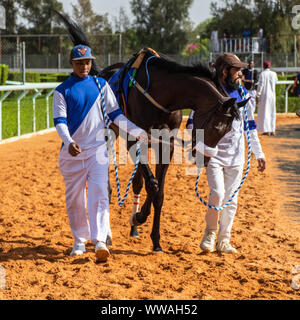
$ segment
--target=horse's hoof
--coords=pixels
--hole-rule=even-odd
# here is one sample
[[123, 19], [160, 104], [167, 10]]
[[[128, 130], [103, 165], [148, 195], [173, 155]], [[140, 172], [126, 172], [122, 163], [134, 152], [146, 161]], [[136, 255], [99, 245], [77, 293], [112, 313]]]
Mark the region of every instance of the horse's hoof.
[[140, 238], [139, 237], [138, 231], [136, 226], [131, 226], [130, 237], [136, 238]]

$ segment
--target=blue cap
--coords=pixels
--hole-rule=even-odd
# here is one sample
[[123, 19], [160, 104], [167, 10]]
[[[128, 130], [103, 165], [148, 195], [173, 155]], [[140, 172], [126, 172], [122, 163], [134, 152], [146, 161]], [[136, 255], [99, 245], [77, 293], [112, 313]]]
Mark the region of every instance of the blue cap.
[[71, 50], [70, 59], [73, 60], [93, 59], [95, 59], [95, 58], [91, 53], [91, 48], [85, 45], [77, 45]]

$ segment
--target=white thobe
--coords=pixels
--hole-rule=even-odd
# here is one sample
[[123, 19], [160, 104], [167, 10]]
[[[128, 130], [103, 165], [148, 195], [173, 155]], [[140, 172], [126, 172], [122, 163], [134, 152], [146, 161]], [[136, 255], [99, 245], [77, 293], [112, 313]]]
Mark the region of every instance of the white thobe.
[[276, 98], [275, 87], [278, 80], [276, 73], [268, 68], [262, 72], [259, 77], [257, 92], [257, 97], [259, 98], [259, 102], [257, 106], [257, 132], [275, 132], [276, 120]]
[[[244, 122], [245, 118], [244, 110], [240, 109], [240, 120], [235, 119], [232, 124], [232, 129], [218, 142], [218, 151], [217, 155], [211, 158], [206, 169], [207, 179], [210, 190], [209, 199], [209, 204], [219, 207], [226, 203], [240, 183], [243, 175], [243, 166], [245, 159], [245, 142], [244, 138], [245, 126]], [[237, 192], [229, 206], [221, 211], [218, 238], [218, 242], [225, 240], [229, 240], [234, 219], [237, 210], [238, 196]], [[253, 113], [248, 103], [247, 109], [250, 131], [250, 139], [252, 150], [257, 159], [265, 158], [255, 127], [255, 122], [253, 117]], [[207, 231], [217, 231], [218, 227], [219, 212], [208, 207], [205, 218]], [[247, 94], [246, 99], [250, 96]]]

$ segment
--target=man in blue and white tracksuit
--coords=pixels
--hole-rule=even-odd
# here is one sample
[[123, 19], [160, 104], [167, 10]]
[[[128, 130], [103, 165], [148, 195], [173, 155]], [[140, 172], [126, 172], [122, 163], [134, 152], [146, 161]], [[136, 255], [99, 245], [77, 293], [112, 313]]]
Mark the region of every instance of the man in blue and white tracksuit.
[[[209, 204], [216, 207], [220, 207], [228, 201], [230, 197], [240, 184], [242, 178], [244, 161], [245, 147], [244, 134], [246, 127], [243, 110], [244, 109], [240, 109], [240, 119], [235, 119], [232, 124], [232, 129], [218, 142], [216, 155], [210, 158], [206, 170], [207, 179], [210, 190], [209, 197]], [[215, 241], [217, 240], [216, 251], [224, 253], [236, 253], [237, 251], [230, 243], [231, 231], [235, 214], [237, 210], [238, 194], [237, 192], [230, 205], [221, 211], [219, 221], [219, 212], [214, 209], [208, 208], [205, 218], [206, 226], [203, 238], [201, 242], [200, 247], [203, 251], [210, 252], [214, 250]], [[215, 64], [220, 90], [224, 95], [228, 95], [232, 98], [236, 98], [236, 103], [242, 100], [239, 88], [239, 82], [242, 76], [241, 68], [245, 67], [247, 64], [241, 62], [239, 58], [235, 55], [227, 53], [218, 57]], [[260, 144], [256, 129], [256, 125], [253, 116], [253, 114], [247, 105], [248, 112], [251, 146], [256, 157], [259, 171], [264, 171], [266, 164], [265, 157]], [[187, 128], [192, 129], [193, 122], [191, 114], [187, 123]]]
[[[99, 89], [94, 78], [88, 75], [94, 58], [89, 47], [84, 45], [78, 45], [73, 48], [70, 55], [70, 63], [74, 71], [68, 79], [56, 88], [53, 97], [53, 116], [56, 129], [63, 142], [59, 157], [59, 167], [64, 179], [66, 188], [66, 206], [70, 225], [75, 241], [72, 251], [71, 256], [78, 255], [85, 252], [85, 242], [91, 239], [92, 243], [95, 244], [96, 260], [101, 261], [106, 261], [110, 253], [106, 245], [106, 239], [110, 232], [109, 209], [108, 180], [108, 170], [109, 162], [105, 136], [105, 124], [101, 107], [101, 98]], [[147, 135], [145, 131], [137, 127], [124, 116], [110, 87], [104, 79], [97, 78], [102, 88], [107, 111], [110, 120], [133, 136], [138, 140], [147, 141]], [[88, 199], [86, 199], [86, 185], [88, 190]], [[88, 204], [88, 217], [87, 214], [87, 202]]]

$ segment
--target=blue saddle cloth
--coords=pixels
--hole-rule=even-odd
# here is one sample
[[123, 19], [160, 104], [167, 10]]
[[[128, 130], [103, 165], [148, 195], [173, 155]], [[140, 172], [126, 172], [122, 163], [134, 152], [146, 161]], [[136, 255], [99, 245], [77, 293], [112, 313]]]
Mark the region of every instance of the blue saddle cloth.
[[[119, 80], [121, 76], [122, 70], [123, 72], [124, 67], [123, 67], [110, 78], [108, 82], [111, 88], [114, 93], [119, 104], [121, 106], [123, 105], [122, 102], [120, 95], [119, 86]], [[125, 76], [122, 84], [123, 88], [124, 96], [126, 104], [127, 104], [128, 96], [129, 84], [130, 80], [130, 76], [132, 75], [134, 68], [130, 68], [128, 72], [127, 72]]]

